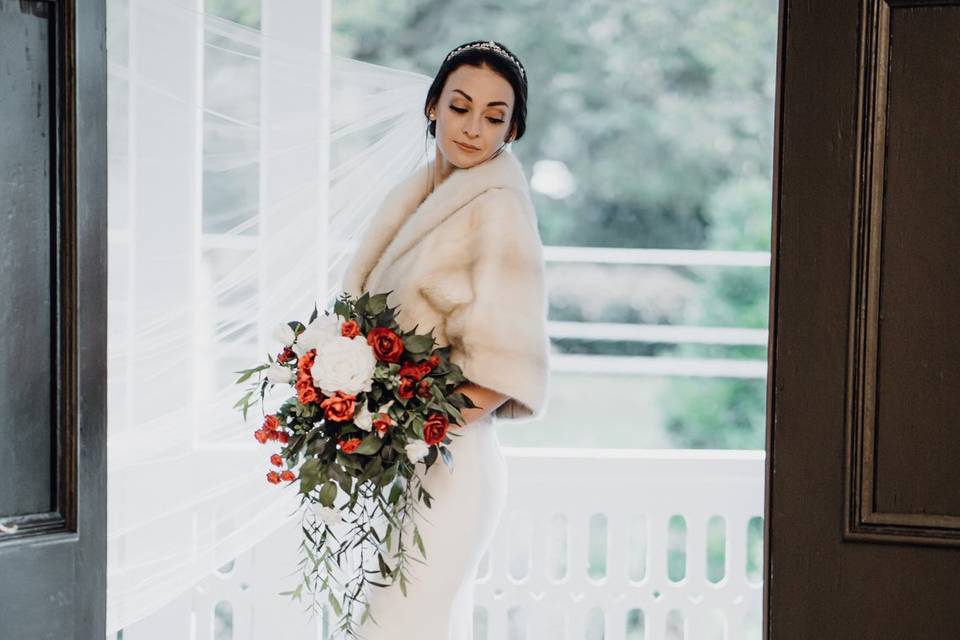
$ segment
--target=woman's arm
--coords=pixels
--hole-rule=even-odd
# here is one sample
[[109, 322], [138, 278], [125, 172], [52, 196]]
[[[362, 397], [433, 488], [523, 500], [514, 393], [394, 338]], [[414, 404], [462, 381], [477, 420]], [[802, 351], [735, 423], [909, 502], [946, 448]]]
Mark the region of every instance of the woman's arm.
[[509, 396], [480, 385], [472, 383], [466, 383], [457, 387], [455, 391], [463, 393], [469, 397], [477, 407], [475, 408], [466, 408], [461, 411], [465, 421], [465, 426], [482, 418], [493, 411], [507, 400]]

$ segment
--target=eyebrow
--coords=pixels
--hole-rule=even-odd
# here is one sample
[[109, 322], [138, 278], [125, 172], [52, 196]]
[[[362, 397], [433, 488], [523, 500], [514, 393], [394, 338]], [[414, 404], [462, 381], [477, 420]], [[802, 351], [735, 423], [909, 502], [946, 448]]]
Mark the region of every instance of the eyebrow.
[[[487, 106], [493, 106], [502, 105], [509, 108], [508, 103], [501, 101], [493, 101], [487, 103]], [[472, 102], [473, 101], [471, 97], [460, 89], [454, 89], [452, 90], [461, 94], [468, 100]]]

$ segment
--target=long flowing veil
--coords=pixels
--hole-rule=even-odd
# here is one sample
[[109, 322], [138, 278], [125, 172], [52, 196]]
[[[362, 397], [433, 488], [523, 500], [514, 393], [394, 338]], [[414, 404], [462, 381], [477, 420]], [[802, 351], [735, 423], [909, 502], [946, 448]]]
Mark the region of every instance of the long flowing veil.
[[296, 517], [296, 489], [266, 483], [267, 453], [253, 438], [260, 413], [252, 411], [246, 424], [234, 404], [240, 394], [234, 371], [261, 361], [280, 347], [271, 339], [272, 327], [283, 320], [305, 319], [315, 304], [322, 308], [337, 294], [348, 257], [387, 190], [434, 154], [421, 109], [430, 77], [330, 55], [330, 39], [310, 16], [330, 19], [328, 3], [301, 0], [305, 13], [266, 3], [258, 30], [216, 17], [176, 0], [108, 0], [109, 140], [108, 632], [117, 631], [152, 612]]

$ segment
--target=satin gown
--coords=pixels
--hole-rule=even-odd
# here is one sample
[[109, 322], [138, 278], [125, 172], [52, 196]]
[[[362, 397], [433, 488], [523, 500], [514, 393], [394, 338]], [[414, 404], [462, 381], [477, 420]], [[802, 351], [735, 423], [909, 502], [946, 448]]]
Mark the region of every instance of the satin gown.
[[[460, 437], [452, 436], [453, 473], [440, 458], [425, 474], [423, 463], [417, 463], [417, 471], [433, 498], [430, 509], [421, 503], [416, 521], [426, 550], [426, 563], [417, 562], [421, 555], [412, 538], [412, 526], [404, 536], [408, 557], [406, 570], [408, 577], [406, 598], [401, 591], [398, 582], [387, 588], [367, 585], [371, 612], [379, 625], [368, 619], [357, 631], [364, 640], [473, 640], [474, 585], [480, 562], [491, 541], [504, 510], [508, 482], [506, 462], [496, 433], [493, 418], [489, 415], [456, 430]], [[383, 582], [379, 574], [372, 574], [370, 579]], [[376, 556], [369, 567], [376, 569]], [[395, 550], [396, 535], [394, 531], [392, 543]], [[393, 563], [392, 555], [384, 554]]]

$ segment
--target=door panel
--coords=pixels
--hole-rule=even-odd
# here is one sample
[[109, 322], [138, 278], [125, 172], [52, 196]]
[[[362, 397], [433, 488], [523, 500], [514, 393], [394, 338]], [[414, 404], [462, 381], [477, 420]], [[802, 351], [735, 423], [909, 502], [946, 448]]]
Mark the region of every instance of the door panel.
[[[54, 410], [50, 385], [26, 385], [22, 382], [45, 380], [54, 365], [51, 337], [53, 330], [53, 293], [50, 283], [54, 260], [51, 209], [51, 150], [49, 100], [51, 90], [48, 52], [52, 25], [48, 17], [20, 10], [14, 3], [4, 0], [0, 5], [0, 59], [4, 64], [0, 99], [0, 138], [3, 142], [0, 163], [2, 215], [0, 219], [0, 294], [0, 327], [0, 361], [19, 365], [3, 367], [0, 385], [0, 443], [0, 487], [18, 486], [18, 491], [0, 490], [0, 516], [57, 512]], [[26, 422], [50, 427], [24, 429]], [[19, 485], [15, 479], [29, 477], [32, 481]], [[26, 309], [31, 321], [22, 323]]]
[[778, 86], [770, 349], [766, 541], [767, 638], [960, 638], [956, 601], [960, 588], [960, 481], [955, 471], [960, 449], [956, 428], [960, 412], [960, 279], [955, 261], [960, 252], [960, 162], [960, 121], [956, 117], [960, 85], [955, 63], [960, 55], [960, 3], [889, 0], [792, 2], [782, 1]]
[[0, 197], [0, 480], [0, 638], [46, 639], [103, 638], [105, 633], [106, 467], [106, 125], [105, 8], [102, 1], [56, 1], [0, 0]]

